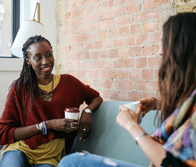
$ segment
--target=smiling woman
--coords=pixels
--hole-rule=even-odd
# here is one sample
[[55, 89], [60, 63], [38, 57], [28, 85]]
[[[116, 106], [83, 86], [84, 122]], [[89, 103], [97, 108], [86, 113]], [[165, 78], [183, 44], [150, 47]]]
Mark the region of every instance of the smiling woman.
[[67, 74], [57, 75], [51, 73], [54, 65], [54, 58], [51, 44], [47, 39], [41, 36], [31, 36], [24, 44], [22, 49], [24, 57], [23, 67], [19, 78], [12, 84], [0, 122], [0, 145], [8, 144], [8, 146], [5, 150], [1, 161], [0, 166], [13, 166], [18, 167], [35, 166], [43, 164], [47, 167], [52, 167], [57, 166], [59, 161], [65, 154], [69, 154], [69, 151], [73, 143], [73, 139], [79, 131], [79, 138], [84, 140], [88, 139], [91, 133], [91, 113], [83, 111], [80, 120], [66, 119], [64, 115], [64, 109], [68, 107], [74, 107], [78, 108], [84, 101], [88, 105], [87, 108], [92, 111], [96, 109], [103, 101], [98, 92], [87, 85], [85, 85], [73, 76]]

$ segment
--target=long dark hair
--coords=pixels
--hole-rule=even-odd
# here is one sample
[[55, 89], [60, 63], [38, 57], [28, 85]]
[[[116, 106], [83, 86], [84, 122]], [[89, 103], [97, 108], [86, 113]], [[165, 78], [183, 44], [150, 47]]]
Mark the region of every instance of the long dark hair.
[[190, 94], [196, 87], [196, 64], [195, 66], [196, 60], [196, 13], [190, 13], [180, 13], [176, 15], [169, 18], [163, 26], [163, 38], [162, 36], [163, 48], [162, 63], [159, 70], [159, 78], [160, 100], [158, 103], [158, 107], [161, 111], [160, 120], [159, 118], [159, 123], [162, 123], [176, 108], [182, 104], [182, 103]]
[[16, 80], [14, 82], [15, 89], [16, 91], [16, 95], [19, 96], [19, 91], [21, 87], [24, 87], [23, 96], [23, 100], [22, 98], [23, 104], [23, 115], [25, 120], [25, 106], [27, 98], [30, 97], [30, 105], [33, 104], [37, 105], [36, 101], [36, 97], [38, 93], [38, 85], [37, 78], [35, 72], [32, 67], [27, 64], [26, 60], [28, 57], [29, 50], [28, 52], [28, 50], [30, 45], [35, 44], [33, 43], [43, 42], [43, 41], [47, 42], [50, 46], [52, 49], [51, 43], [45, 38], [44, 37], [35, 35], [36, 36], [29, 37], [25, 43], [24, 44], [22, 49], [23, 53], [23, 59], [24, 57], [22, 72], [21, 70], [20, 77]]

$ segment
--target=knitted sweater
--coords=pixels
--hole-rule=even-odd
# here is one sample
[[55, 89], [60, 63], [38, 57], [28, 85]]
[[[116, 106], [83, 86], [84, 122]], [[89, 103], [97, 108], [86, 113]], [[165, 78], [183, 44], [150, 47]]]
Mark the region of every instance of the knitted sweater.
[[[47, 102], [39, 96], [36, 97], [37, 105], [30, 105], [30, 97], [27, 97], [25, 105], [25, 114], [26, 122], [25, 122], [23, 114], [23, 88], [20, 89], [19, 95], [16, 95], [13, 85], [8, 95], [7, 101], [0, 121], [0, 145], [10, 144], [14, 142], [14, 131], [16, 127], [22, 127], [31, 125], [39, 123], [43, 121], [54, 119], [64, 118], [64, 109], [67, 107], [75, 107], [79, 108], [79, 107], [84, 101], [89, 105], [93, 99], [99, 96], [99, 93], [87, 85], [85, 85], [73, 76], [67, 74], [63, 74], [58, 85], [53, 91], [53, 97], [51, 102]], [[44, 135], [40, 133], [29, 138], [24, 140], [27, 145], [32, 149], [34, 149], [40, 145], [49, 141], [55, 138], [71, 138], [71, 134], [57, 131], [49, 130], [48, 135]]]

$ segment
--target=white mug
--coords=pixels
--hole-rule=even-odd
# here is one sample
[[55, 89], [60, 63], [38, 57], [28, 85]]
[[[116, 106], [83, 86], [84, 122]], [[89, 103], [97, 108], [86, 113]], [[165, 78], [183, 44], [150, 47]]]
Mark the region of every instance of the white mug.
[[[138, 105], [139, 107], [140, 102], [138, 101], [134, 102], [130, 102], [122, 105], [124, 106], [131, 110], [131, 111], [136, 112]], [[140, 124], [142, 120], [142, 112], [140, 112], [139, 119], [138, 120], [139, 125]]]

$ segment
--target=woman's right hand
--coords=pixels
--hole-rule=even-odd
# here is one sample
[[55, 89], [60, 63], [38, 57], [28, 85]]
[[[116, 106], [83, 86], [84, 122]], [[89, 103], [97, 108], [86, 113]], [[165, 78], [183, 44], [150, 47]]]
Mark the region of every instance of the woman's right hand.
[[154, 98], [151, 98], [147, 99], [143, 99], [139, 102], [142, 104], [142, 113], [144, 117], [146, 113], [155, 108], [156, 108], [156, 99]]
[[[44, 121], [46, 122], [47, 129], [51, 129], [56, 131], [60, 131], [68, 133], [70, 133], [74, 131], [79, 129], [79, 124], [77, 120], [70, 119], [66, 119], [65, 118], [61, 119], [56, 119]], [[72, 127], [73, 125], [74, 127], [74, 128]]]

